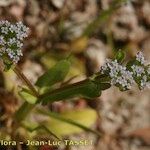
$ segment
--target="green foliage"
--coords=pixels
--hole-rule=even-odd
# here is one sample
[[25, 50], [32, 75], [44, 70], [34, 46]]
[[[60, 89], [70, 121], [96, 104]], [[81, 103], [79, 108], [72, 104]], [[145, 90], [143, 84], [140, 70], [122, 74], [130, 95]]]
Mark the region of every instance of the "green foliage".
[[24, 102], [26, 103], [22, 103], [24, 104], [19, 108], [15, 114], [15, 118], [17, 122], [20, 122], [26, 118], [26, 117], [29, 113], [35, 106], [35, 104], [31, 104], [27, 102]]
[[6, 56], [8, 55], [3, 55], [3, 59], [4, 67], [4, 71], [6, 71], [10, 70], [10, 69], [13, 65], [12, 61]]
[[136, 65], [136, 60], [135, 59], [130, 61], [126, 64], [127, 69], [131, 71], [132, 69], [131, 68], [135, 63]]
[[41, 95], [40, 100], [43, 104], [46, 104], [48, 102], [52, 102], [57, 101], [64, 100], [75, 97], [81, 97], [90, 99], [93, 98], [97, 97], [101, 95], [101, 89], [100, 85], [99, 85], [88, 79], [74, 84], [73, 84], [60, 88], [45, 94]]
[[95, 123], [95, 122], [97, 118], [97, 114], [96, 113], [93, 109], [87, 108], [86, 109], [72, 110], [67, 111], [60, 113], [60, 114], [48, 111], [38, 110], [38, 113], [49, 116], [50, 118], [51, 119], [47, 122], [44, 122], [44, 125], [49, 129], [56, 135], [59, 137], [61, 137], [65, 135], [71, 135], [69, 134], [79, 133], [83, 131], [83, 130], [89, 132], [93, 133], [99, 136], [101, 134], [89, 128]]
[[125, 53], [123, 51], [119, 50], [116, 54], [115, 58], [117, 61], [118, 62], [122, 62], [123, 61], [125, 57]]
[[19, 94], [23, 100], [24, 99], [26, 101], [31, 104], [35, 104], [37, 100], [37, 97], [33, 96], [33, 95], [28, 89], [24, 88], [22, 88], [22, 89], [19, 93]]
[[42, 130], [46, 131], [47, 133], [51, 135], [57, 139], [58, 139], [60, 138], [56, 136], [58, 135], [56, 135], [49, 129], [44, 125], [39, 125], [36, 123], [33, 124], [32, 122], [30, 125], [24, 122], [23, 124], [22, 122], [22, 126], [30, 132], [32, 132]]
[[67, 74], [68, 74], [70, 67], [70, 62], [67, 60], [63, 60], [59, 62], [56, 65], [50, 69], [40, 77], [39, 78], [36, 83], [35, 85], [41, 88], [42, 87], [48, 86], [49, 87], [55, 84], [56, 83], [63, 81]]
[[105, 90], [111, 87], [111, 84], [109, 83], [99, 83], [100, 90]]

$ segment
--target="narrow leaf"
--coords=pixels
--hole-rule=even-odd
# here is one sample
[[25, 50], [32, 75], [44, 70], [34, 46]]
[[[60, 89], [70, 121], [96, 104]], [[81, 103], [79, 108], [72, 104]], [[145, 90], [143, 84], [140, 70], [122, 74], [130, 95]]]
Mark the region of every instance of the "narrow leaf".
[[45, 94], [41, 95], [40, 99], [39, 100], [44, 104], [46, 104], [48, 102], [52, 102], [57, 101], [64, 100], [75, 97], [80, 96], [78, 97], [89, 98], [89, 99], [94, 98], [100, 96], [101, 92], [99, 85], [98, 85], [92, 81], [88, 79], [74, 84], [73, 84], [60, 88]]
[[37, 86], [39, 87], [43, 87], [47, 86], [49, 87], [55, 84], [55, 83], [63, 81], [67, 74], [68, 74], [70, 67], [70, 62], [67, 60], [63, 60], [59, 62], [56, 65], [50, 69], [40, 77], [39, 78], [36, 83]]

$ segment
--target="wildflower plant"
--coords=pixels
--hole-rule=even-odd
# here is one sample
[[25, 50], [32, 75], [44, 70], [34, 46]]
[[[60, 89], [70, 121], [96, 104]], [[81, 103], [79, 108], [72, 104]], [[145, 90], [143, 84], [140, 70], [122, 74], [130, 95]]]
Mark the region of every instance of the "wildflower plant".
[[[23, 41], [26, 36], [27, 38], [28, 28], [23, 23], [19, 22], [15, 24], [11, 24], [10, 22], [6, 21], [0, 21], [0, 58], [3, 62], [5, 66], [5, 70], [12, 69], [18, 76], [27, 86], [27, 88], [22, 87], [22, 90], [18, 93], [25, 101], [24, 103], [15, 114], [16, 127], [20, 124], [37, 104], [41, 104], [45, 105], [48, 103], [52, 103], [56, 101], [66, 100], [70, 100], [72, 98], [77, 97], [81, 97], [87, 99], [92, 99], [100, 96], [102, 91], [107, 89], [113, 86], [119, 87], [120, 91], [125, 91], [131, 89], [136, 83], [141, 91], [146, 88], [150, 88], [150, 64], [147, 63], [141, 51], [139, 51], [135, 57], [130, 61], [124, 64], [125, 55], [123, 51], [118, 51], [118, 52], [113, 60], [108, 59], [104, 65], [100, 67], [100, 71], [91, 76], [84, 80], [76, 83], [63, 86], [56, 88], [55, 84], [64, 81], [64, 80], [68, 73], [70, 68], [70, 61], [68, 58], [59, 62], [53, 67], [46, 71], [43, 75], [39, 77], [33, 86], [27, 78], [21, 71], [17, 65], [18, 61], [19, 61], [21, 56], [23, 55], [21, 49], [23, 45]], [[63, 118], [63, 119], [59, 116], [50, 112], [46, 113], [43, 114], [48, 114], [57, 119], [70, 123], [83, 129], [94, 133], [96, 132], [84, 126], [73, 121], [67, 120]], [[41, 127], [41, 126], [35, 128], [37, 129]], [[43, 127], [47, 130], [45, 126]], [[54, 135], [51, 131], [50, 133]], [[49, 90], [42, 90], [47, 89]]]
[[21, 56], [23, 56], [22, 50], [21, 49], [23, 45], [23, 43], [22, 43], [25, 37], [27, 37], [28, 30], [29, 28], [24, 25], [23, 24], [22, 22], [18, 22], [15, 24], [13, 24], [6, 20], [7, 21], [0, 21], [0, 56], [2, 59], [5, 65], [8, 69], [10, 68], [12, 64], [17, 64], [20, 59]]

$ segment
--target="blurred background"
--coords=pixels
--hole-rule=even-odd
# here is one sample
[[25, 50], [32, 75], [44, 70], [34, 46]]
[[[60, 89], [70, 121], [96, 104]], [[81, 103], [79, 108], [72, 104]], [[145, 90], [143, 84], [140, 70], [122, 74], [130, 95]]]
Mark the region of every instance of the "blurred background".
[[[8, 20], [12, 22], [21, 21], [30, 28], [29, 36], [24, 43], [23, 51], [24, 55], [19, 65], [33, 84], [41, 74], [60, 60], [65, 58], [71, 55], [71, 69], [67, 78], [72, 78], [71, 83], [80, 81], [91, 75], [99, 70], [101, 65], [104, 64], [106, 58], [112, 58], [119, 49], [124, 50], [127, 54], [126, 60], [133, 58], [139, 50], [143, 51], [147, 60], [150, 61], [150, 0], [131, 0], [124, 2], [118, 0], [112, 1], [114, 0], [0, 0], [0, 20]], [[68, 148], [72, 150], [101, 150], [150, 150], [150, 91], [146, 90], [140, 91], [136, 88], [125, 92], [121, 92], [116, 88], [113, 87], [103, 92], [100, 98], [94, 99], [91, 101], [77, 98], [73, 101], [59, 102], [52, 104], [49, 109], [60, 113], [69, 110], [91, 108], [96, 111], [96, 119], [91, 118], [92, 124], [90, 127], [100, 132], [104, 135], [100, 138], [90, 133], [82, 132], [75, 134], [70, 131], [67, 135], [69, 138], [76, 139], [88, 139], [94, 141], [92, 145], [84, 146], [73, 146]], [[10, 133], [13, 120], [12, 116], [21, 104], [23, 101], [19, 99], [16, 90], [21, 83], [12, 71], [3, 73], [1, 68], [0, 73], [0, 139], [4, 138], [8, 139]], [[51, 150], [56, 149], [63, 150], [67, 150], [68, 147], [47, 147], [41, 146], [39, 150]], [[5, 148], [0, 146], [0, 149], [7, 149]], [[21, 149], [28, 149], [27, 146]], [[33, 117], [33, 120], [39, 118]], [[39, 136], [37, 132], [35, 136]]]

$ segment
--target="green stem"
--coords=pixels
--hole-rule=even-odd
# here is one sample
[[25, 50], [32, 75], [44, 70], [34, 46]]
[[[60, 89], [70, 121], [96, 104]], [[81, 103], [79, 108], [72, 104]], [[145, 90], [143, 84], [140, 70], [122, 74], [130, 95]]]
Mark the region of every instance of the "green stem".
[[35, 88], [32, 84], [27, 78], [21, 71], [19, 67], [17, 66], [15, 66], [15, 68], [13, 70], [17, 75], [28, 87], [32, 92], [34, 95], [34, 96], [38, 97], [39, 95]]
[[[35, 105], [30, 104], [26, 102], [18, 109], [18, 110], [15, 114], [15, 121], [16, 119], [17, 123], [20, 123], [27, 115], [35, 106]], [[39, 96], [39, 94], [35, 88], [32, 84], [22, 72], [18, 66], [15, 66], [15, 68], [13, 68], [13, 70], [16, 74], [22, 81], [23, 82], [26, 84], [33, 94], [34, 96], [38, 98]]]

